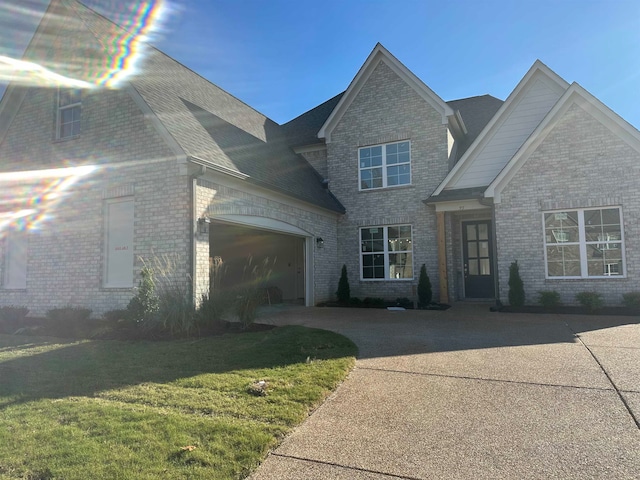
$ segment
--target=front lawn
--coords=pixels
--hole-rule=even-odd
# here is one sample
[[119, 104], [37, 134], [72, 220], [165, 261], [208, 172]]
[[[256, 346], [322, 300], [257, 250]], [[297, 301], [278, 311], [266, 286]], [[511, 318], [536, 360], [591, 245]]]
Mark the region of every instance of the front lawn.
[[356, 346], [345, 337], [326, 331], [290, 326], [262, 332], [162, 342], [70, 341], [56, 338], [0, 335], [0, 478], [35, 479], [226, 479], [245, 478], [274, 446], [340, 383], [355, 363]]

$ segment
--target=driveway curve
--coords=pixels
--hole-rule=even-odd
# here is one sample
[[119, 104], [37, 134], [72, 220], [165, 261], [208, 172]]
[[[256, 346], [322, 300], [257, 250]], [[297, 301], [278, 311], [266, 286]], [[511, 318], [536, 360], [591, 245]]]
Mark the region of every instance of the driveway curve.
[[336, 331], [352, 339], [360, 347], [355, 369], [337, 391], [280, 445], [251, 476], [251, 480], [318, 479], [548, 479], [639, 479], [640, 475], [640, 327], [637, 317], [513, 314], [489, 312], [487, 305], [458, 304], [446, 311], [401, 311], [325, 308], [293, 308], [267, 313], [261, 321], [283, 324], [293, 323]]

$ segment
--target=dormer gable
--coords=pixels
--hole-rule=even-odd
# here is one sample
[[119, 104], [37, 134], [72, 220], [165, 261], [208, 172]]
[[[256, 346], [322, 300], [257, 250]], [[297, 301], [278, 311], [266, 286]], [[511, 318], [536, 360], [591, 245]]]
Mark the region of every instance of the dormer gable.
[[564, 117], [567, 112], [574, 106], [585, 112], [592, 117], [637, 152], [640, 153], [640, 132], [581, 86], [574, 81], [521, 147], [486, 189], [483, 195], [487, 198], [493, 198], [495, 203], [501, 203], [501, 192], [509, 183], [530, 157]]
[[327, 143], [331, 143], [331, 135], [333, 130], [379, 64], [383, 62], [394, 72], [409, 85], [442, 116], [442, 124], [455, 124], [454, 131], [464, 131], [464, 127], [459, 116], [434, 92], [379, 43], [378, 43], [354, 78], [336, 106], [323, 125], [318, 133], [318, 138], [325, 138]]
[[437, 196], [444, 190], [485, 187], [494, 179], [568, 88], [569, 84], [541, 62], [537, 60], [509, 96], [502, 106], [432, 195]]

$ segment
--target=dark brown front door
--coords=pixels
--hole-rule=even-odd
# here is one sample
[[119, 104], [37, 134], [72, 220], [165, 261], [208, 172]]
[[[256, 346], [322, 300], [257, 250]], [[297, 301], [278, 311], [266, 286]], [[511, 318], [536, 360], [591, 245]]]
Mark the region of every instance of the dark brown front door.
[[494, 298], [494, 280], [492, 246], [491, 222], [487, 220], [485, 221], [468, 221], [462, 223], [465, 298]]

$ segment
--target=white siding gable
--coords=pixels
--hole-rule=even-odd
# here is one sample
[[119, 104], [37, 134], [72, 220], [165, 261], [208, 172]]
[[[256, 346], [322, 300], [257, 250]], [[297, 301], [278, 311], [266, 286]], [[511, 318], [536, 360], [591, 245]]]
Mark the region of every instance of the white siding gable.
[[467, 167], [460, 172], [446, 188], [455, 189], [474, 187], [481, 187], [490, 184], [560, 98], [564, 91], [558, 84], [541, 75], [527, 85], [521, 95], [520, 99], [511, 106], [511, 110], [488, 138], [484, 144], [477, 152], [474, 159], [467, 163]]

